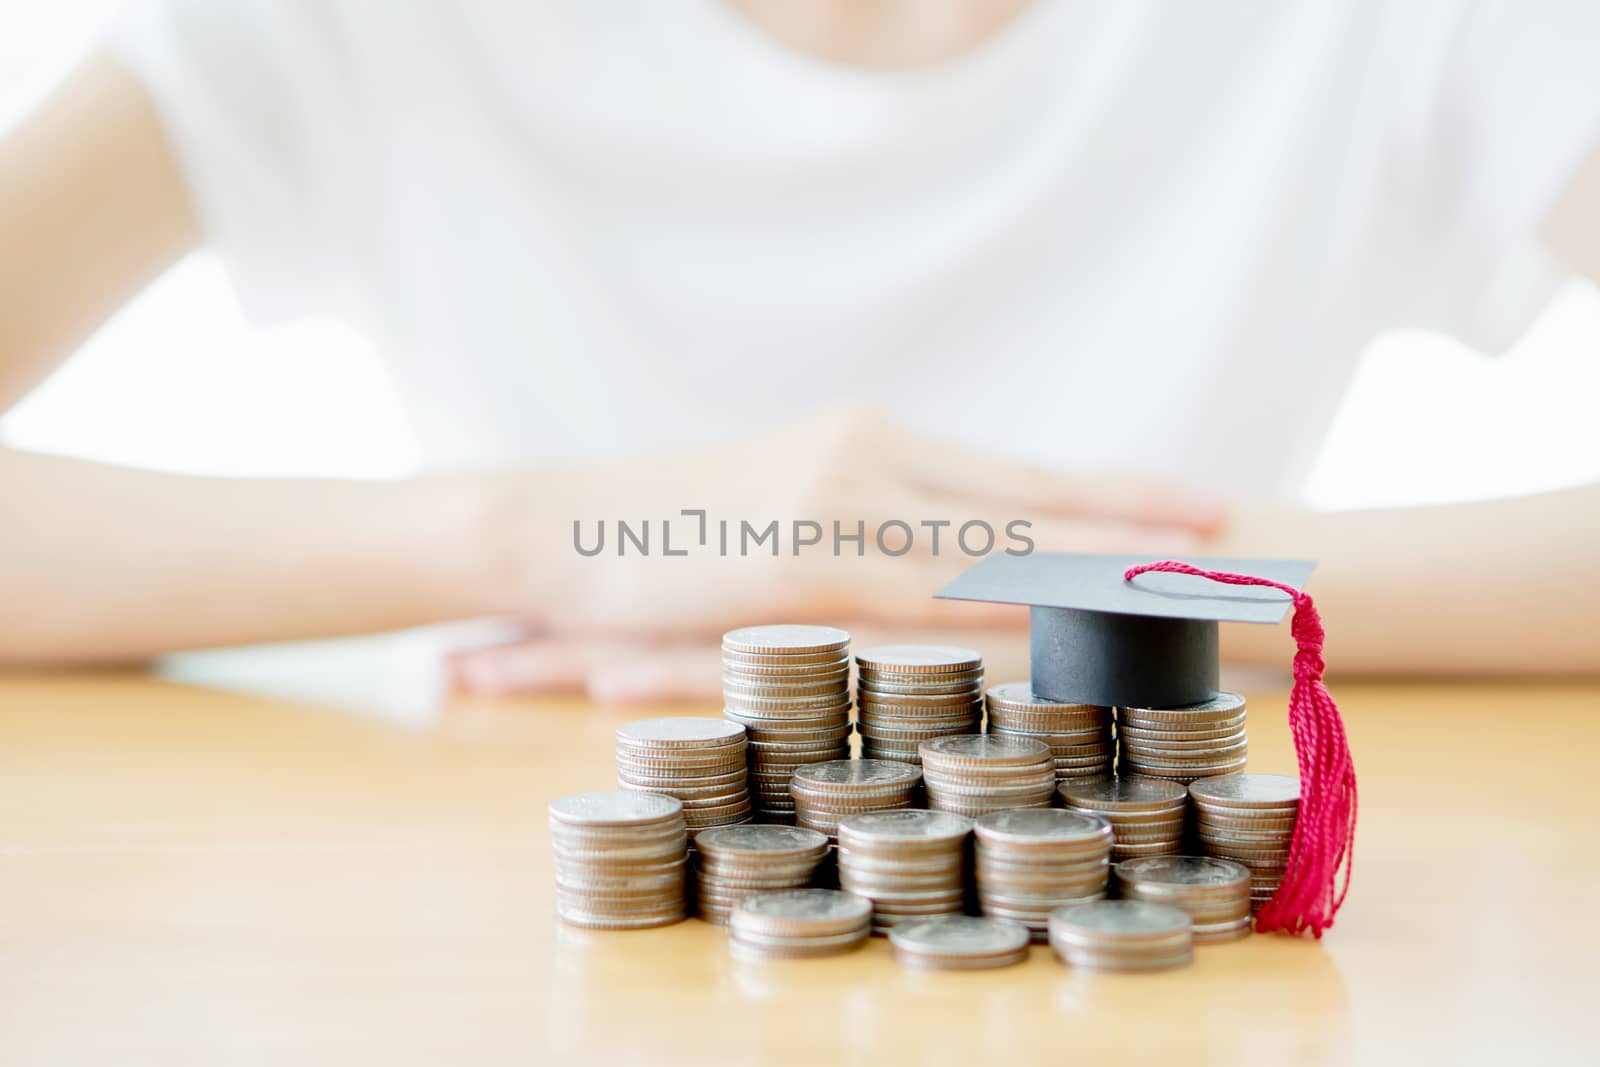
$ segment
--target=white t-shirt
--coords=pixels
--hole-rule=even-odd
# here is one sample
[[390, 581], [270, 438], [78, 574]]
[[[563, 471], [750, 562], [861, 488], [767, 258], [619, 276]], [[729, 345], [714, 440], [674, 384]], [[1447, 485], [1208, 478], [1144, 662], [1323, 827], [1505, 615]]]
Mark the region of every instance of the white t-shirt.
[[1537, 240], [1539, 223], [1600, 137], [1600, 3], [1526, 0], [1297, 0], [1293, 3], [1042, 0], [965, 58], [914, 74], [841, 68], [788, 50], [720, 0], [156, 0], [114, 30], [112, 50], [151, 90], [205, 226], [249, 309], [263, 320], [332, 312], [363, 328], [386, 354], [428, 463], [441, 466], [559, 455], [613, 455], [747, 435], [848, 397], [875, 402], [906, 421], [986, 447], [1067, 467], [1147, 469], [1245, 492], [1291, 494], [1309, 469], [1365, 342], [1389, 327], [1433, 327], [1493, 352], [1513, 341], [1563, 278]]

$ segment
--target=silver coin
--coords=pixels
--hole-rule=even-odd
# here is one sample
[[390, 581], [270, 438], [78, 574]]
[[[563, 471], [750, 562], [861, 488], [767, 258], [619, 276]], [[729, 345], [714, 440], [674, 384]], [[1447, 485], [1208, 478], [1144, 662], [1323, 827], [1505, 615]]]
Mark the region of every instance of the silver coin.
[[1237, 730], [1225, 736], [1188, 740], [1148, 740], [1142, 737], [1136, 738], [1124, 733], [1120, 741], [1126, 750], [1159, 755], [1163, 758], [1193, 754], [1220, 753], [1231, 750], [1235, 746], [1243, 746], [1248, 743], [1247, 731]]
[[819, 720], [830, 720], [835, 723], [848, 721], [851, 705], [845, 701], [829, 706], [806, 705], [797, 707], [750, 707], [725, 705], [723, 711], [724, 717], [749, 727], [768, 728], [786, 728], [793, 724], [797, 728], [805, 724], [815, 725]]
[[1049, 722], [1032, 719], [1021, 720], [994, 713], [991, 709], [987, 721], [987, 732], [1003, 732], [1037, 737], [1041, 740], [1084, 744], [1097, 742], [1110, 743], [1112, 739], [1112, 731], [1105, 726], [1088, 721]]
[[1153, 939], [1179, 935], [1191, 929], [1192, 922], [1188, 914], [1177, 907], [1136, 900], [1108, 900], [1082, 904], [1051, 912], [1050, 921], [1053, 933], [1059, 927], [1061, 931], [1115, 939]]
[[1207, 924], [1197, 924], [1194, 929], [1193, 940], [1195, 944], [1214, 944], [1237, 940], [1247, 937], [1252, 933], [1252, 917], [1247, 913], [1241, 918], [1232, 921]]
[[905, 671], [880, 669], [860, 664], [858, 659], [858, 684], [864, 689], [881, 689], [892, 690], [903, 688], [913, 689], [958, 686], [976, 689], [981, 696], [984, 677], [984, 671], [981, 665], [970, 669], [946, 670], [938, 668], [926, 669], [919, 667]]
[[857, 895], [873, 898], [890, 897], [902, 903], [932, 903], [963, 899], [965, 894], [965, 885], [960, 871], [949, 871], [936, 875], [900, 875], [875, 872], [864, 873], [847, 864], [840, 869], [841, 887]]
[[1178, 821], [1160, 825], [1144, 826], [1125, 826], [1108, 819], [1112, 823], [1116, 844], [1123, 846], [1145, 844], [1159, 841], [1164, 842], [1178, 839], [1182, 836], [1184, 827], [1182, 822]]
[[1023, 963], [1029, 958], [1025, 949], [1014, 953], [980, 957], [941, 956], [902, 951], [897, 952], [897, 958], [902, 965], [919, 970], [937, 970], [960, 971], [991, 969]]
[[1172, 742], [1205, 742], [1236, 735], [1244, 737], [1247, 733], [1247, 724], [1242, 716], [1231, 719], [1205, 723], [1198, 726], [1190, 725], [1168, 729], [1159, 729], [1138, 724], [1125, 719], [1120, 721], [1116, 728], [1119, 736], [1126, 741], [1159, 743]]
[[641, 758], [618, 751], [616, 758], [618, 770], [645, 776], [712, 776], [732, 773], [742, 766], [746, 758], [745, 748], [741, 746], [726, 746], [726, 754], [712, 759], [681, 760], [671, 759]]
[[886, 726], [865, 716], [857, 722], [857, 733], [864, 738], [885, 742], [914, 746], [925, 740], [932, 740], [940, 737], [972, 732], [976, 724], [975, 720], [971, 720], [914, 727]]
[[911, 673], [934, 673], [973, 670], [982, 665], [982, 654], [974, 650], [955, 646], [927, 645], [886, 645], [857, 650], [856, 664], [869, 670]]
[[896, 784], [913, 785], [920, 780], [921, 774], [915, 769], [899, 762], [872, 760], [837, 760], [809, 765], [796, 771], [793, 780], [798, 785], [845, 786], [883, 786]]
[[848, 816], [869, 811], [910, 809], [914, 807], [910, 795], [858, 797], [843, 801], [829, 802], [818, 801], [803, 792], [795, 791], [796, 809], [814, 829], [821, 829], [830, 834], [836, 834], [838, 821]]
[[981, 702], [983, 675], [981, 671], [915, 675], [884, 675], [865, 671], [859, 675], [858, 691], [862, 694], [891, 697], [897, 693], [934, 695], [960, 692], [970, 694], [975, 701]]
[[1127, 880], [1179, 886], [1210, 887], [1247, 886], [1249, 878], [1249, 870], [1240, 864], [1212, 857], [1165, 855], [1129, 860], [1116, 864], [1117, 877]]
[[847, 717], [851, 706], [846, 692], [841, 689], [837, 696], [807, 697], [792, 699], [780, 699], [748, 696], [725, 692], [723, 697], [725, 710], [731, 709], [748, 716], [776, 719], [817, 717], [826, 714], [835, 714], [842, 718]]
[[740, 911], [766, 925], [793, 925], [798, 930], [816, 924], [833, 924], [869, 920], [871, 911], [870, 901], [839, 890], [808, 888], [767, 893], [747, 900], [741, 905]]
[[1111, 841], [1111, 827], [1105, 820], [1094, 815], [1060, 809], [1043, 808], [1003, 811], [983, 816], [977, 822], [974, 828], [981, 842], [1021, 843], [1039, 841]]
[[[923, 742], [944, 737], [977, 734], [977, 720], [940, 721], [922, 726], [913, 726], [900, 723], [886, 723], [873, 718], [864, 717], [857, 721], [857, 732], [865, 739], [916, 754]], [[922, 732], [925, 736], [917, 737]]]
[[934, 713], [944, 709], [972, 708], [975, 715], [981, 713], [982, 706], [974, 688], [956, 689], [949, 692], [895, 692], [881, 691], [858, 687], [856, 694], [858, 707], [898, 711], [903, 714], [912, 714], [921, 712]]
[[1247, 807], [1276, 808], [1297, 805], [1300, 797], [1300, 782], [1298, 777], [1272, 774], [1245, 773], [1206, 778], [1189, 786], [1190, 795], [1200, 804], [1211, 803], [1221, 807]]
[[744, 652], [725, 646], [721, 649], [723, 665], [744, 668], [758, 668], [771, 665], [781, 669], [826, 666], [830, 667], [849, 662], [848, 649], [827, 649], [815, 652]]
[[1220, 690], [1208, 700], [1176, 707], [1154, 708], [1130, 707], [1122, 710], [1132, 715], [1144, 717], [1157, 718], [1209, 715], [1213, 717], [1235, 714], [1246, 709], [1246, 700], [1239, 694]]
[[683, 801], [686, 815], [695, 808], [737, 802], [747, 797], [747, 782], [742, 778], [734, 785], [717, 785], [705, 787], [651, 784], [639, 785], [623, 780], [618, 781], [619, 788], [626, 791], [648, 792], [671, 796]]
[[848, 632], [833, 627], [812, 625], [776, 624], [740, 628], [725, 633], [722, 642], [724, 648], [735, 652], [804, 654], [825, 652], [846, 647], [850, 639]]
[[1001, 731], [991, 731], [991, 736], [1019, 736], [1041, 741], [1051, 750], [1052, 758], [1058, 761], [1103, 761], [1109, 759], [1114, 753], [1114, 747], [1107, 741], [1096, 740], [1086, 743], [1072, 743], [1059, 741], [1050, 735], [1039, 735]]
[[965, 840], [972, 827], [971, 821], [961, 816], [926, 810], [916, 809], [873, 812], [854, 815], [842, 820], [840, 825], [841, 835], [860, 841], [868, 841], [888, 839], [920, 842], [953, 841]]
[[[1042, 768], [1029, 768], [1023, 773], [980, 773], [969, 771], [963, 774], [949, 773], [924, 761], [924, 786], [930, 795], [935, 791], [955, 797], [977, 798], [987, 796], [996, 798], [1025, 796], [1031, 799], [1043, 798], [1047, 807], [1054, 798], [1055, 780], [1054, 768], [1047, 764]], [[1017, 806], [1037, 806], [1030, 804]]]
[[825, 702], [829, 703], [842, 702], [849, 692], [844, 678], [785, 682], [771, 682], [753, 683], [740, 679], [731, 679], [725, 676], [722, 680], [722, 693], [726, 702], [751, 701]]
[[1124, 749], [1119, 762], [1119, 768], [1124, 765], [1130, 773], [1173, 780], [1187, 779], [1191, 782], [1196, 779], [1229, 775], [1240, 771], [1247, 764], [1247, 758], [1241, 757], [1213, 764], [1178, 763], [1137, 756]]
[[1234, 736], [1191, 743], [1148, 743], [1124, 737], [1121, 741], [1123, 753], [1162, 761], [1179, 762], [1208, 759], [1217, 760], [1243, 755], [1247, 750], [1248, 738], [1243, 731]]
[[1287, 847], [1293, 836], [1293, 828], [1252, 832], [1238, 829], [1220, 829], [1206, 823], [1199, 823], [1197, 827], [1197, 836], [1203, 841], [1243, 848], [1261, 848], [1270, 849]]
[[578, 910], [558, 907], [558, 917], [568, 925], [593, 929], [611, 930], [640, 929], [668, 925], [683, 921], [686, 917], [685, 908], [670, 909], [658, 915], [648, 915], [636, 917], [615, 917], [589, 914]]
[[923, 954], [976, 957], [1013, 953], [1027, 947], [1031, 939], [1027, 928], [1009, 921], [962, 915], [946, 915], [897, 924], [890, 936], [891, 945]]
[[783, 690], [822, 685], [846, 687], [849, 673], [848, 665], [823, 670], [793, 671], [782, 674], [755, 674], [728, 667], [723, 668], [722, 676], [725, 683], [756, 687], [768, 686]]
[[765, 962], [770, 960], [815, 958], [846, 953], [858, 948], [868, 940], [869, 929], [865, 926], [861, 930], [826, 938], [809, 939], [797, 942], [792, 940], [758, 941], [742, 935], [730, 936], [728, 943], [731, 957], [740, 962]]
[[846, 742], [851, 731], [848, 722], [837, 725], [819, 728], [770, 730], [766, 729], [751, 730], [751, 742], [759, 746], [779, 744], [804, 744], [821, 746]]
[[706, 830], [697, 836], [696, 848], [703, 853], [747, 853], [768, 856], [784, 856], [826, 849], [827, 841], [824, 835], [810, 830], [785, 826], [745, 825]]
[[849, 725], [845, 714], [831, 710], [818, 714], [774, 717], [759, 715], [751, 715], [737, 710], [724, 710], [725, 717], [744, 726], [750, 740], [760, 740], [764, 734], [795, 732], [823, 732]]
[[986, 695], [994, 703], [1021, 710], [1055, 710], [1103, 713], [1110, 710], [1096, 705], [1053, 701], [1034, 694], [1030, 682], [1023, 681], [997, 684], [989, 688]]
[[735, 744], [743, 738], [743, 728], [722, 718], [698, 717], [662, 717], [629, 722], [617, 728], [616, 735], [619, 741], [642, 747], [718, 746]]
[[829, 675], [840, 672], [849, 672], [850, 662], [847, 653], [830, 653], [818, 656], [763, 656], [756, 659], [745, 658], [724, 650], [722, 669], [725, 674], [734, 674], [753, 677], [792, 677], [808, 675]]
[[888, 743], [876, 742], [869, 738], [864, 738], [861, 747], [861, 757], [907, 763], [905, 764], [919, 768], [921, 764], [920, 758], [914, 750]]
[[585, 825], [612, 825], [616, 826], [655, 823], [682, 814], [683, 804], [675, 798], [651, 793], [618, 790], [583, 793], [560, 798], [550, 803], [548, 810], [551, 818], [566, 823]]
[[931, 758], [941, 762], [962, 763], [968, 762], [1025, 764], [1050, 758], [1050, 748], [1042, 742], [1022, 737], [979, 735], [975, 734], [950, 736], [923, 742], [920, 748], [925, 764]]

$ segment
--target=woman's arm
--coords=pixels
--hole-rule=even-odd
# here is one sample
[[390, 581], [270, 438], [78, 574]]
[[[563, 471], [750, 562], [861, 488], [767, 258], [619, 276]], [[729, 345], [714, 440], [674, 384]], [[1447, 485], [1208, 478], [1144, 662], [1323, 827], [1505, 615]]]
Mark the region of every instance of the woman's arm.
[[[1214, 549], [1218, 554], [1294, 556], [1320, 560], [1309, 586], [1326, 624], [1329, 668], [1340, 673], [1488, 675], [1521, 674], [1571, 675], [1600, 673], [1600, 485], [1509, 499], [1428, 507], [1334, 512], [1257, 510], [1241, 513]], [[1284, 627], [1226, 626], [1225, 651], [1231, 659], [1285, 665], [1294, 650]]]
[[[464, 480], [407, 483], [228, 480], [171, 476], [0, 449], [0, 662], [136, 658], [176, 648], [386, 628], [490, 610], [483, 523], [489, 487]], [[39, 109], [0, 139], [0, 412], [24, 395], [124, 303], [198, 243], [198, 226], [143, 88], [112, 61], [95, 57], [78, 70]]]
[[[1336, 671], [1405, 674], [1571, 674], [1600, 672], [1600, 485], [1503, 500], [1424, 507], [1328, 513], [1263, 509], [1240, 513], [1217, 547], [1218, 554], [1311, 556], [1321, 561], [1310, 586], [1328, 627], [1328, 662]], [[1547, 218], [1543, 231], [1550, 248], [1574, 270], [1600, 283], [1600, 150], [1598, 146]], [[1289, 639], [1280, 627], [1226, 627], [1225, 649], [1236, 658], [1276, 664], [1288, 662]]]
[[90, 58], [42, 106], [0, 137], [0, 413], [4, 412], [94, 332], [112, 314], [199, 242], [198, 226], [147, 95], [131, 77], [108, 58]]
[[1544, 223], [1544, 237], [1551, 248], [1570, 269], [1600, 285], [1600, 145], [1597, 145]]
[[391, 482], [214, 479], [147, 472], [0, 449], [0, 496], [5, 500], [0, 542], [0, 662], [130, 661], [177, 649], [390, 629], [498, 610], [504, 571], [487, 535], [492, 499], [482, 479], [446, 479]]

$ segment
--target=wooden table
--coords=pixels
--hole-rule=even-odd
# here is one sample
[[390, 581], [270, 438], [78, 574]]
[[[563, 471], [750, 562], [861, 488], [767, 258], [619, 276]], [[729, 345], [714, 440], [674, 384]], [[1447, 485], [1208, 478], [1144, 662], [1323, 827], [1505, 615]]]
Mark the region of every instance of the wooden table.
[[[760, 965], [732, 963], [721, 931], [695, 920], [656, 931], [599, 934], [564, 928], [554, 919], [544, 804], [557, 795], [610, 786], [611, 730], [629, 714], [568, 703], [455, 704], [434, 728], [404, 728], [343, 713], [117, 675], [0, 679], [0, 1064], [342, 1063], [477, 1064], [712, 1061], [819, 1063], [1162, 1063], [1595, 1062], [1600, 844], [1594, 802], [1600, 746], [1600, 686], [1334, 686], [1348, 716], [1363, 788], [1355, 889], [1324, 942], [1267, 936], [1201, 950], [1194, 968], [1152, 976], [1083, 977], [1036, 947], [1026, 965], [982, 974], [921, 974], [897, 968], [882, 940], [847, 958]], [[1252, 769], [1293, 769], [1279, 693], [1252, 693]]]

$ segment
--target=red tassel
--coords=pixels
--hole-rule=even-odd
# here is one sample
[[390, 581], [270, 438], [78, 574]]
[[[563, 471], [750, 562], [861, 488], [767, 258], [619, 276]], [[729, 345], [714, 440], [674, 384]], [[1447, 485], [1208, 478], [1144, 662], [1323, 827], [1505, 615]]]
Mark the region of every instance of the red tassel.
[[1318, 939], [1332, 924], [1349, 888], [1358, 805], [1356, 776], [1342, 718], [1322, 680], [1324, 629], [1310, 595], [1285, 584], [1253, 576], [1203, 570], [1171, 560], [1128, 568], [1125, 581], [1150, 571], [1186, 574], [1225, 584], [1271, 587], [1287, 592], [1293, 599], [1291, 631], [1298, 645], [1293, 667], [1294, 681], [1287, 712], [1296, 750], [1301, 787], [1298, 813], [1282, 885], [1256, 916], [1257, 930], [1299, 934], [1309, 929]]

